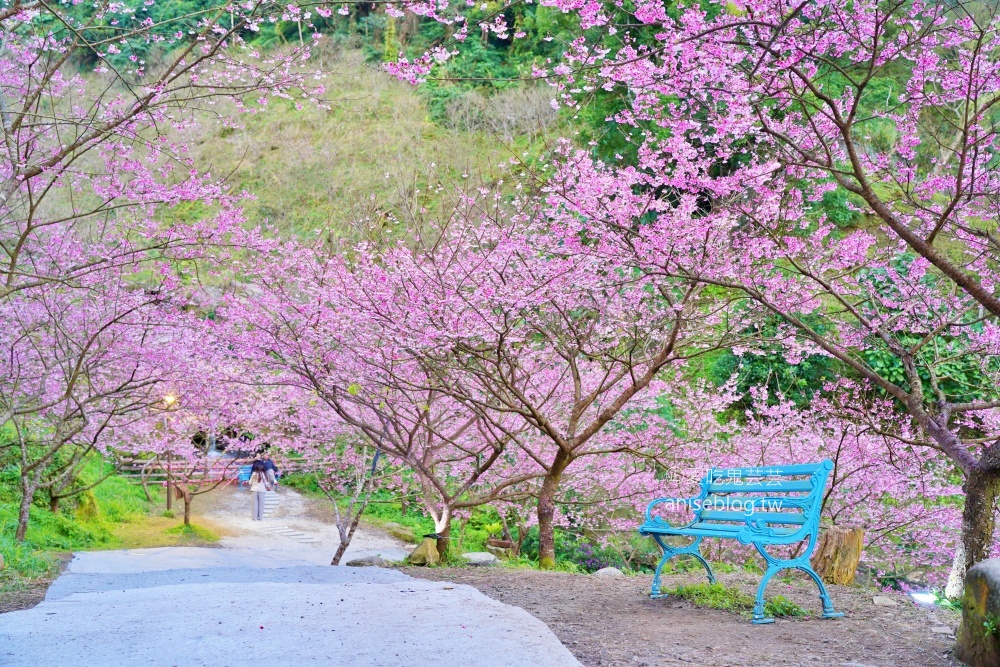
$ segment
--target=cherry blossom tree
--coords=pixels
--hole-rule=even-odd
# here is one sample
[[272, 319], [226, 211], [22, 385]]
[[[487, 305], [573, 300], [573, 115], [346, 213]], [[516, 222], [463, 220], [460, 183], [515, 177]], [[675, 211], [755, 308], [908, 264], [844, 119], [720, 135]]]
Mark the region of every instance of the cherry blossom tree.
[[[83, 457], [108, 445], [107, 436], [157, 404], [164, 394], [156, 391], [178, 367], [160, 344], [172, 326], [184, 326], [185, 285], [201, 279], [199, 260], [224, 258], [232, 249], [259, 248], [257, 233], [245, 230], [238, 200], [220, 180], [198, 171], [177, 136], [224, 99], [251, 113], [273, 96], [313, 100], [321, 91], [303, 67], [309, 49], [303, 47], [263, 56], [243, 43], [242, 34], [273, 11], [287, 12], [267, 3], [210, 8], [195, 15], [171, 19], [174, 29], [136, 15], [136, 9], [116, 2], [79, 6], [7, 1], [0, 6], [0, 119], [4, 141], [0, 156], [0, 315], [5, 323], [0, 379], [0, 423], [14, 427], [22, 477], [22, 500], [17, 538], [24, 539], [32, 499], [41, 487], [63, 494]], [[174, 206], [195, 203], [207, 213], [194, 223], [171, 220]], [[153, 49], [157, 65], [145, 63], [142, 49]]]
[[[171, 25], [157, 24], [127, 4], [107, 3], [85, 7], [9, 2], [0, 11], [0, 114], [5, 139], [0, 164], [4, 184], [0, 192], [0, 245], [3, 249], [1, 297], [53, 281], [67, 286], [79, 277], [110, 267], [130, 265], [152, 253], [182, 261], [193, 259], [211, 238], [241, 223], [234, 198], [216, 178], [199, 172], [176, 135], [205, 117], [220, 101], [229, 100], [248, 113], [271, 97], [313, 99], [323, 88], [308, 84], [307, 47], [263, 55], [243, 43], [243, 32], [272, 12], [290, 11], [266, 2], [210, 7], [196, 15], [169, 19]], [[156, 209], [182, 202], [197, 202], [220, 208], [220, 213], [189, 224], [164, 224]], [[157, 65], [147, 64], [141, 55], [147, 47], [160, 54]], [[90, 75], [79, 69], [80, 63], [92, 63]]]
[[353, 442], [349, 439], [329, 440], [315, 443], [311, 446], [297, 445], [297, 452], [301, 457], [300, 472], [311, 475], [320, 489], [330, 502], [333, 509], [339, 537], [339, 545], [331, 560], [331, 565], [338, 565], [350, 544], [362, 516], [374, 492], [384, 487], [386, 479], [391, 475], [380, 450], [367, 443]]
[[[313, 398], [309, 409], [296, 410], [296, 419], [308, 419], [297, 427], [302, 432], [349, 429], [386, 457], [392, 465], [406, 467], [416, 478], [419, 498], [434, 522], [440, 550], [446, 553], [454, 512], [501, 499], [541, 472], [533, 466], [516, 465], [506, 451], [525, 427], [504, 416], [487, 419], [436, 385], [440, 379], [419, 363], [384, 322], [401, 316], [408, 305], [397, 299], [383, 298], [388, 275], [372, 261], [358, 258], [354, 266], [327, 247], [297, 248], [291, 243], [283, 249], [295, 260], [267, 263], [267, 275], [258, 275], [258, 292], [253, 299], [237, 300], [223, 314], [236, 327], [243, 363], [258, 367], [255, 381], [265, 386], [292, 387]], [[345, 463], [334, 456], [329, 459], [334, 468]]]
[[699, 285], [682, 280], [656, 287], [644, 277], [582, 250], [590, 241], [572, 212], [537, 223], [535, 204], [508, 214], [487, 196], [466, 203], [451, 225], [413, 249], [399, 248], [358, 266], [353, 275], [360, 284], [357, 312], [366, 312], [383, 336], [382, 344], [418, 363], [425, 377], [409, 377], [411, 386], [444, 394], [474, 414], [479, 423], [503, 435], [545, 474], [537, 492], [541, 564], [554, 565], [554, 523], [557, 492], [568, 467], [580, 458], [643, 448], [642, 428], [653, 418], [649, 410], [666, 386], [658, 379], [665, 368], [713, 348], [726, 331], [712, 302], [699, 299]]
[[[996, 279], [994, 213], [996, 171], [994, 167], [997, 17], [993, 8], [962, 5], [868, 1], [847, 5], [821, 0], [800, 3], [766, 0], [707, 6], [683, 5], [668, 13], [659, 1], [626, 8], [609, 3], [554, 0], [545, 4], [579, 14], [585, 33], [566, 50], [564, 63], [537, 69], [536, 75], [553, 83], [560, 102], [572, 108], [585, 104], [592, 90], [618, 92], [630, 103], [611, 120], [636, 129], [640, 143], [633, 164], [564, 150], [559, 174], [546, 183], [553, 217], [570, 209], [589, 240], [581, 249], [608, 262], [627, 255], [644, 275], [709, 285], [744, 300], [732, 309], [748, 320], [778, 317], [790, 364], [809, 353], [832, 356], [846, 375], [875, 388], [909, 416], [912, 428], [893, 430], [901, 453], [915, 443], [945, 452], [966, 477], [963, 542], [968, 565], [990, 555], [1000, 472], [994, 412], [1000, 405], [996, 388]], [[430, 72], [429, 62], [409, 72], [418, 77]]]
[[152, 342], [171, 310], [141, 291], [123, 289], [114, 283], [67, 291], [51, 284], [0, 302], [0, 310], [7, 324], [3, 337], [4, 354], [0, 369], [5, 380], [0, 386], [0, 408], [15, 431], [22, 495], [16, 539], [25, 539], [31, 503], [39, 490], [61, 487], [89, 452], [103, 449], [103, 439], [115, 425], [129, 422], [150, 404], [159, 376], [156, 367], [168, 356]]

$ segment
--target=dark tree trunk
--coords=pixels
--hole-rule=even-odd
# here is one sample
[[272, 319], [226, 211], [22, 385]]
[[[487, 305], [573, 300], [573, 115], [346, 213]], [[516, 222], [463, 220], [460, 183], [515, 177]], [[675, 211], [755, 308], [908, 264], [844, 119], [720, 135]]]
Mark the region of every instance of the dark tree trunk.
[[449, 548], [451, 524], [450, 526], [450, 519], [445, 527], [437, 533], [438, 537], [436, 541], [436, 546], [442, 561], [446, 560], [447, 553]]
[[26, 533], [28, 528], [30, 516], [30, 509], [34, 498], [35, 488], [25, 480], [22, 480], [22, 496], [19, 508], [18, 523], [15, 535], [15, 540], [22, 543], [26, 538]]
[[180, 493], [184, 503], [184, 514], [183, 521], [184, 525], [189, 526], [191, 525], [190, 519], [191, 513], [191, 508], [193, 501], [193, 496], [190, 492], [182, 491], [178, 488], [179, 493]]
[[539, 568], [544, 569], [555, 569], [554, 530], [555, 497], [559, 487], [562, 473], [569, 463], [568, 457], [560, 450], [543, 482], [539, 495], [537, 510], [537, 514], [539, 529]]
[[969, 470], [964, 487], [966, 497], [962, 525], [962, 536], [965, 553], [967, 570], [977, 563], [990, 557], [996, 518], [996, 503], [1000, 488], [1000, 470], [985, 469], [978, 467]]
[[58, 513], [60, 504], [60, 497], [57, 495], [51, 495], [50, 497], [49, 508], [52, 513]]
[[166, 508], [168, 511], [172, 510], [173, 491], [172, 476], [172, 471], [171, 456], [168, 454], [167, 458], [165, 490], [166, 488]]
[[342, 539], [330, 563], [332, 566], [336, 566], [340, 564], [340, 561], [347, 549], [349, 545], [349, 541]]
[[339, 564], [341, 559], [348, 548], [367, 503], [365, 501], [357, 510], [354, 514], [350, 527], [345, 536], [343, 531], [339, 531], [341, 536], [340, 544], [331, 561], [331, 565], [335, 566]]

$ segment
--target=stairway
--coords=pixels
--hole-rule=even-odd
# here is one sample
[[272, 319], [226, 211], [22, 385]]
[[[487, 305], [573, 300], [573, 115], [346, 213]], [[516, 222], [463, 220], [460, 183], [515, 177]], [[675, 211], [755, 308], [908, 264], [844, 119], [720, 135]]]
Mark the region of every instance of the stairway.
[[265, 502], [263, 516], [266, 518], [272, 517], [277, 509], [279, 504], [279, 496], [275, 490], [265, 492]]
[[320, 544], [320, 540], [313, 536], [308, 535], [300, 531], [292, 529], [286, 526], [274, 526], [263, 529], [270, 533], [294, 540], [303, 544]]

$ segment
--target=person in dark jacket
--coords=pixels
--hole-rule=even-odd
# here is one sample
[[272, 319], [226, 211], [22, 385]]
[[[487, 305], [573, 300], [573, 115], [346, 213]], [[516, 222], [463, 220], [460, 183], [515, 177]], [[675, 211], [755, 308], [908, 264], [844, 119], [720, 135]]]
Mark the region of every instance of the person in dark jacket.
[[273, 487], [277, 485], [277, 479], [278, 471], [269, 453], [264, 453], [262, 461], [267, 478], [271, 486]]

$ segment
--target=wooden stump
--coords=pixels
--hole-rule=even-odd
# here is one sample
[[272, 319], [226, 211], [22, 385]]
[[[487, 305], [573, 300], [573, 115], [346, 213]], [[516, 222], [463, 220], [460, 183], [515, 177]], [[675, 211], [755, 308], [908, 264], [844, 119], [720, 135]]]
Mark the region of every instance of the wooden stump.
[[812, 567], [825, 582], [834, 584], [849, 585], [853, 583], [862, 552], [864, 534], [862, 529], [839, 526], [832, 526], [821, 534], [814, 553], [811, 558]]

